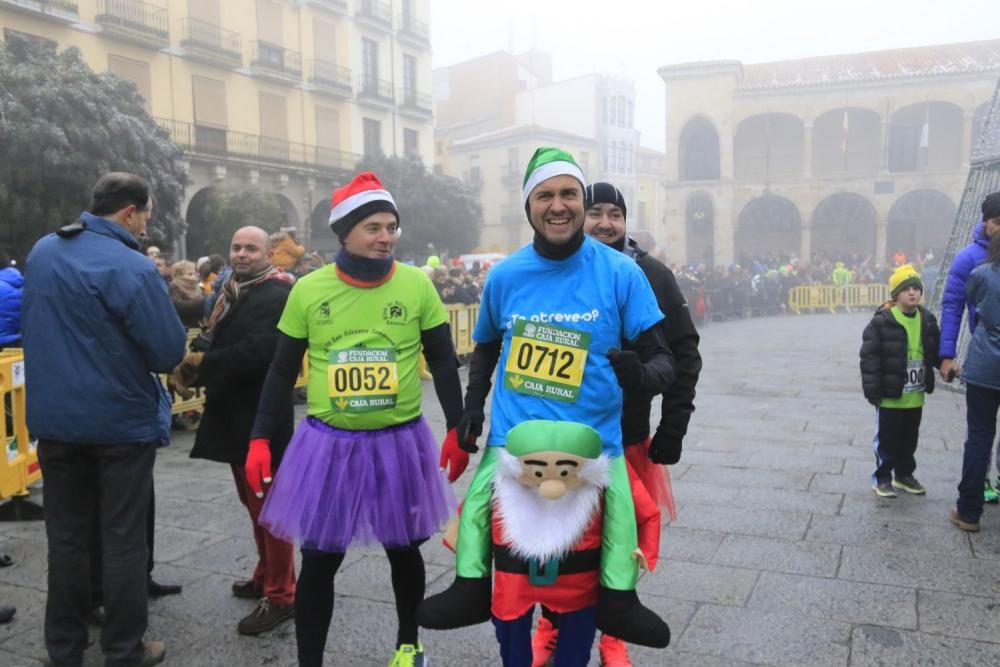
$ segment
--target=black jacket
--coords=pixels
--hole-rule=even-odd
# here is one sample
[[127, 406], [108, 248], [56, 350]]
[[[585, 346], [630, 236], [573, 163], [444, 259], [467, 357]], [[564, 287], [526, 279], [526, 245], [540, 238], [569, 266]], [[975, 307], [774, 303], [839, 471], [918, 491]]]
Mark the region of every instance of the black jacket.
[[[860, 367], [864, 397], [876, 406], [881, 399], [901, 397], [907, 374], [908, 346], [906, 331], [897, 321], [886, 303], [877, 311], [863, 333], [863, 341], [860, 351]], [[921, 318], [921, 336], [924, 353], [924, 375], [925, 393], [933, 393], [935, 386], [934, 368], [940, 366], [939, 354], [940, 330], [935, 316], [920, 305], [919, 310]]]
[[[664, 318], [659, 326], [672, 353], [676, 369], [676, 379], [663, 394], [659, 430], [679, 445], [686, 434], [689, 422], [694, 409], [695, 388], [702, 366], [702, 362], [698, 348], [700, 337], [693, 323], [684, 297], [671, 270], [662, 263], [643, 251], [629, 238], [625, 252], [633, 256], [649, 281]], [[622, 416], [623, 444], [628, 445], [642, 442], [649, 434], [652, 396], [637, 391], [625, 391]]]
[[[199, 368], [198, 384], [205, 386], [206, 402], [191, 457], [241, 465], [245, 463], [251, 433], [263, 384], [276, 348], [279, 334], [277, 326], [292, 286], [281, 280], [272, 279], [252, 288], [217, 327], [211, 346], [204, 356]], [[292, 398], [290, 392], [281, 408], [282, 418], [271, 439], [272, 466], [276, 467], [292, 434], [293, 426]]]

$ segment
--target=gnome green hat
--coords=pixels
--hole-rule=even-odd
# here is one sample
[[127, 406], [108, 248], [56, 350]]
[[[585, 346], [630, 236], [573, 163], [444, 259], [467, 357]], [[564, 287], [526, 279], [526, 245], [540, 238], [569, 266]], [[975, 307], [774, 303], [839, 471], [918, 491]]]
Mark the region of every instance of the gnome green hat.
[[534, 153], [527, 166], [524, 178], [522, 192], [524, 204], [527, 204], [530, 193], [537, 186], [544, 181], [555, 176], [566, 175], [576, 178], [581, 184], [581, 188], [585, 188], [586, 184], [583, 172], [570, 153], [561, 149], [552, 147], [540, 147]]
[[595, 460], [602, 452], [603, 444], [600, 434], [590, 426], [574, 422], [543, 420], [528, 420], [517, 425], [509, 430], [507, 434], [506, 450], [511, 456], [520, 457], [537, 452], [556, 451]]

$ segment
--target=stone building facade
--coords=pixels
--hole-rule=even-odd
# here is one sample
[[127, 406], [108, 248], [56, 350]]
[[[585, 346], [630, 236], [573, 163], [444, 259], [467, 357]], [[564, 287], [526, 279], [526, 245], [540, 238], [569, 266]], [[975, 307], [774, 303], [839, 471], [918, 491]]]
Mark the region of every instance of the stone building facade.
[[872, 255], [882, 262], [900, 250], [909, 256], [932, 250], [939, 256], [945, 248], [969, 167], [970, 153], [1000, 72], [1000, 40], [985, 41], [747, 65], [733, 60], [666, 65], [657, 70], [666, 87], [666, 126], [665, 217], [654, 232], [669, 261], [725, 265], [751, 257], [797, 257], [806, 261], [819, 252], [831, 258]]

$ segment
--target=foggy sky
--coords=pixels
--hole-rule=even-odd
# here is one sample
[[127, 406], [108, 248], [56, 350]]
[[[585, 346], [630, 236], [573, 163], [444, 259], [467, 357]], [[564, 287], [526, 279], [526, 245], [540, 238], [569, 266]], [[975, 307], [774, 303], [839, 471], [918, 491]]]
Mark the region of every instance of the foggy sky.
[[636, 120], [644, 146], [664, 150], [664, 88], [655, 70], [662, 65], [699, 60], [736, 59], [747, 63], [985, 39], [1000, 38], [1000, 6], [996, 0], [838, 0], [834, 1], [808, 0], [616, 0], [608, 3], [591, 0], [503, 0], [497, 3], [463, 0], [431, 0], [433, 67], [441, 67], [498, 50], [523, 51], [533, 46], [553, 52], [555, 80], [593, 72], [623, 73], [636, 81], [637, 90]]

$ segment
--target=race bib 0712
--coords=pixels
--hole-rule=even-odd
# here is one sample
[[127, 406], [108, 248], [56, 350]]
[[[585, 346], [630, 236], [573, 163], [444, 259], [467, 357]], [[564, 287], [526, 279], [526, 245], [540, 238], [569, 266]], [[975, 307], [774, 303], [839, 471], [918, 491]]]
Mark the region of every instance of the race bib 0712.
[[504, 370], [504, 386], [519, 393], [565, 402], [576, 402], [582, 384], [590, 340], [590, 333], [557, 326], [519, 319], [515, 323], [512, 335], [510, 350]]
[[329, 350], [328, 391], [332, 406], [337, 411], [347, 413], [359, 413], [390, 409], [395, 407], [398, 394], [398, 371], [395, 349], [367, 348], [350, 348], [352, 349]]

